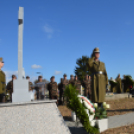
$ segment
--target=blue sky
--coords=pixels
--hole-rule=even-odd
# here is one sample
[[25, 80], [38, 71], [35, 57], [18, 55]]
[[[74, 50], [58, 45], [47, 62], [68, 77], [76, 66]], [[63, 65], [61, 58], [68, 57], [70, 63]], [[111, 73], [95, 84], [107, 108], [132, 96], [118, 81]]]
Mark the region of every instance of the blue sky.
[[65, 72], [68, 76], [68, 79], [70, 74], [74, 74], [74, 70], [76, 65], [76, 60], [84, 55], [90, 56], [92, 51], [95, 47], [99, 47], [101, 52], [100, 55], [100, 60], [104, 62], [106, 66], [107, 73], [109, 78], [111, 77], [115, 78], [119, 72], [122, 78], [122, 74], [131, 74], [134, 79], [134, 64], [133, 60], [134, 54], [133, 55], [134, 47], [134, 1], [132, 0], [87, 0], [42, 0], [0, 0], [0, 57], [4, 57], [5, 65], [3, 69], [7, 75], [7, 81], [9, 80], [12, 73], [17, 73], [18, 67], [18, 19], [18, 12], [19, 6], [24, 7], [24, 21], [23, 44], [23, 66], [25, 70], [26, 75], [30, 75], [33, 81], [37, 76], [36, 72], [43, 72], [43, 77], [49, 80], [52, 75], [56, 75], [55, 76], [58, 83]]

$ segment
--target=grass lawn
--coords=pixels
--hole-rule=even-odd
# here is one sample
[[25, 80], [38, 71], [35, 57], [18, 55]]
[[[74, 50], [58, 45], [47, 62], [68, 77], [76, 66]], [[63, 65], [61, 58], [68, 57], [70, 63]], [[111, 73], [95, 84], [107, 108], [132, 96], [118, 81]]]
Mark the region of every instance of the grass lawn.
[[[124, 98], [126, 99], [114, 100], [110, 101], [106, 101], [106, 103], [110, 104], [110, 109], [107, 110], [108, 117], [109, 116], [120, 115], [132, 112], [134, 112], [134, 98]], [[118, 128], [110, 129], [105, 132], [101, 133], [104, 134], [134, 134], [134, 124], [133, 124], [129, 126], [125, 126]], [[61, 113], [64, 118], [64, 119], [71, 120], [71, 110], [69, 109], [65, 106], [58, 106], [59, 109]]]

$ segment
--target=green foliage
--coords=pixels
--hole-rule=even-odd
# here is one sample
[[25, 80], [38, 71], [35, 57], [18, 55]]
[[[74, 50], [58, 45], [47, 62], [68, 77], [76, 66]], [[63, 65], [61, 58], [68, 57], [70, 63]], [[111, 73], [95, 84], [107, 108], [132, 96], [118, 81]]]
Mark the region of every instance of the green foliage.
[[97, 119], [100, 119], [107, 118], [107, 112], [105, 108], [101, 108], [99, 107], [95, 109], [95, 117], [93, 118]]
[[109, 80], [110, 85], [112, 85], [112, 87], [115, 87], [117, 84], [118, 83], [111, 80]]
[[129, 75], [127, 75], [125, 76], [127, 85], [134, 85], [134, 82], [131, 76]]
[[64, 92], [64, 96], [66, 97], [67, 103], [67, 107], [76, 113], [76, 115], [80, 120], [80, 121], [85, 129], [89, 134], [91, 133], [95, 134], [99, 133], [99, 131], [97, 127], [96, 126], [94, 127], [91, 126], [89, 120], [88, 114], [86, 113], [85, 108], [81, 102], [80, 101], [78, 97], [78, 91], [76, 89], [76, 87], [75, 87], [70, 84], [67, 86], [66, 87], [66, 88]]
[[86, 74], [91, 75], [91, 74], [88, 69], [87, 64], [89, 59], [90, 58], [86, 56], [82, 56], [82, 58], [77, 59], [76, 63], [77, 65], [75, 68], [75, 73], [78, 77], [80, 81], [81, 79], [81, 82], [84, 78]]

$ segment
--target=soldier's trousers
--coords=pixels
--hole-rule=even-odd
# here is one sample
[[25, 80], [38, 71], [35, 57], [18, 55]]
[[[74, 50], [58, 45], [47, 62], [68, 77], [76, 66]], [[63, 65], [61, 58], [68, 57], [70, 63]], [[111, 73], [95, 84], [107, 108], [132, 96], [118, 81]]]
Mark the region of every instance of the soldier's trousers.
[[85, 89], [84, 93], [84, 97], [85, 96], [91, 100], [91, 90], [89, 89]]

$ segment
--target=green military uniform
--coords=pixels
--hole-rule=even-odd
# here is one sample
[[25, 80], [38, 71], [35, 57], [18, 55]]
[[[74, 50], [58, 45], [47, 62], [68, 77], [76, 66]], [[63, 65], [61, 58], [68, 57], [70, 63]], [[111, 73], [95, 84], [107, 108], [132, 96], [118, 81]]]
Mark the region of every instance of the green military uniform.
[[88, 95], [90, 100], [91, 96], [91, 80], [85, 80], [87, 79], [83, 80], [82, 85], [84, 88], [84, 96], [86, 96], [87, 97]]
[[0, 71], [0, 102], [3, 102], [3, 98], [6, 92], [6, 81], [5, 74], [1, 69]]
[[[92, 79], [91, 83], [92, 87], [91, 86], [92, 96], [92, 102], [101, 103], [105, 101], [106, 89], [106, 85], [108, 85], [108, 80], [107, 73], [105, 68], [105, 64], [102, 62], [98, 61], [94, 61], [94, 57], [90, 58], [89, 59], [89, 60], [87, 64], [88, 69], [92, 74], [91, 79]], [[98, 48], [94, 49], [94, 52], [96, 52], [96, 49]]]
[[81, 81], [79, 80], [74, 80], [74, 86], [76, 87], [76, 91], [77, 89], [80, 95], [81, 93]]
[[117, 84], [116, 89], [117, 93], [122, 93], [122, 83], [121, 78], [117, 78], [116, 80]]
[[6, 88], [8, 93], [9, 93], [10, 97], [10, 101], [12, 102], [12, 98], [13, 88], [13, 80], [12, 80], [10, 81], [9, 81]]

